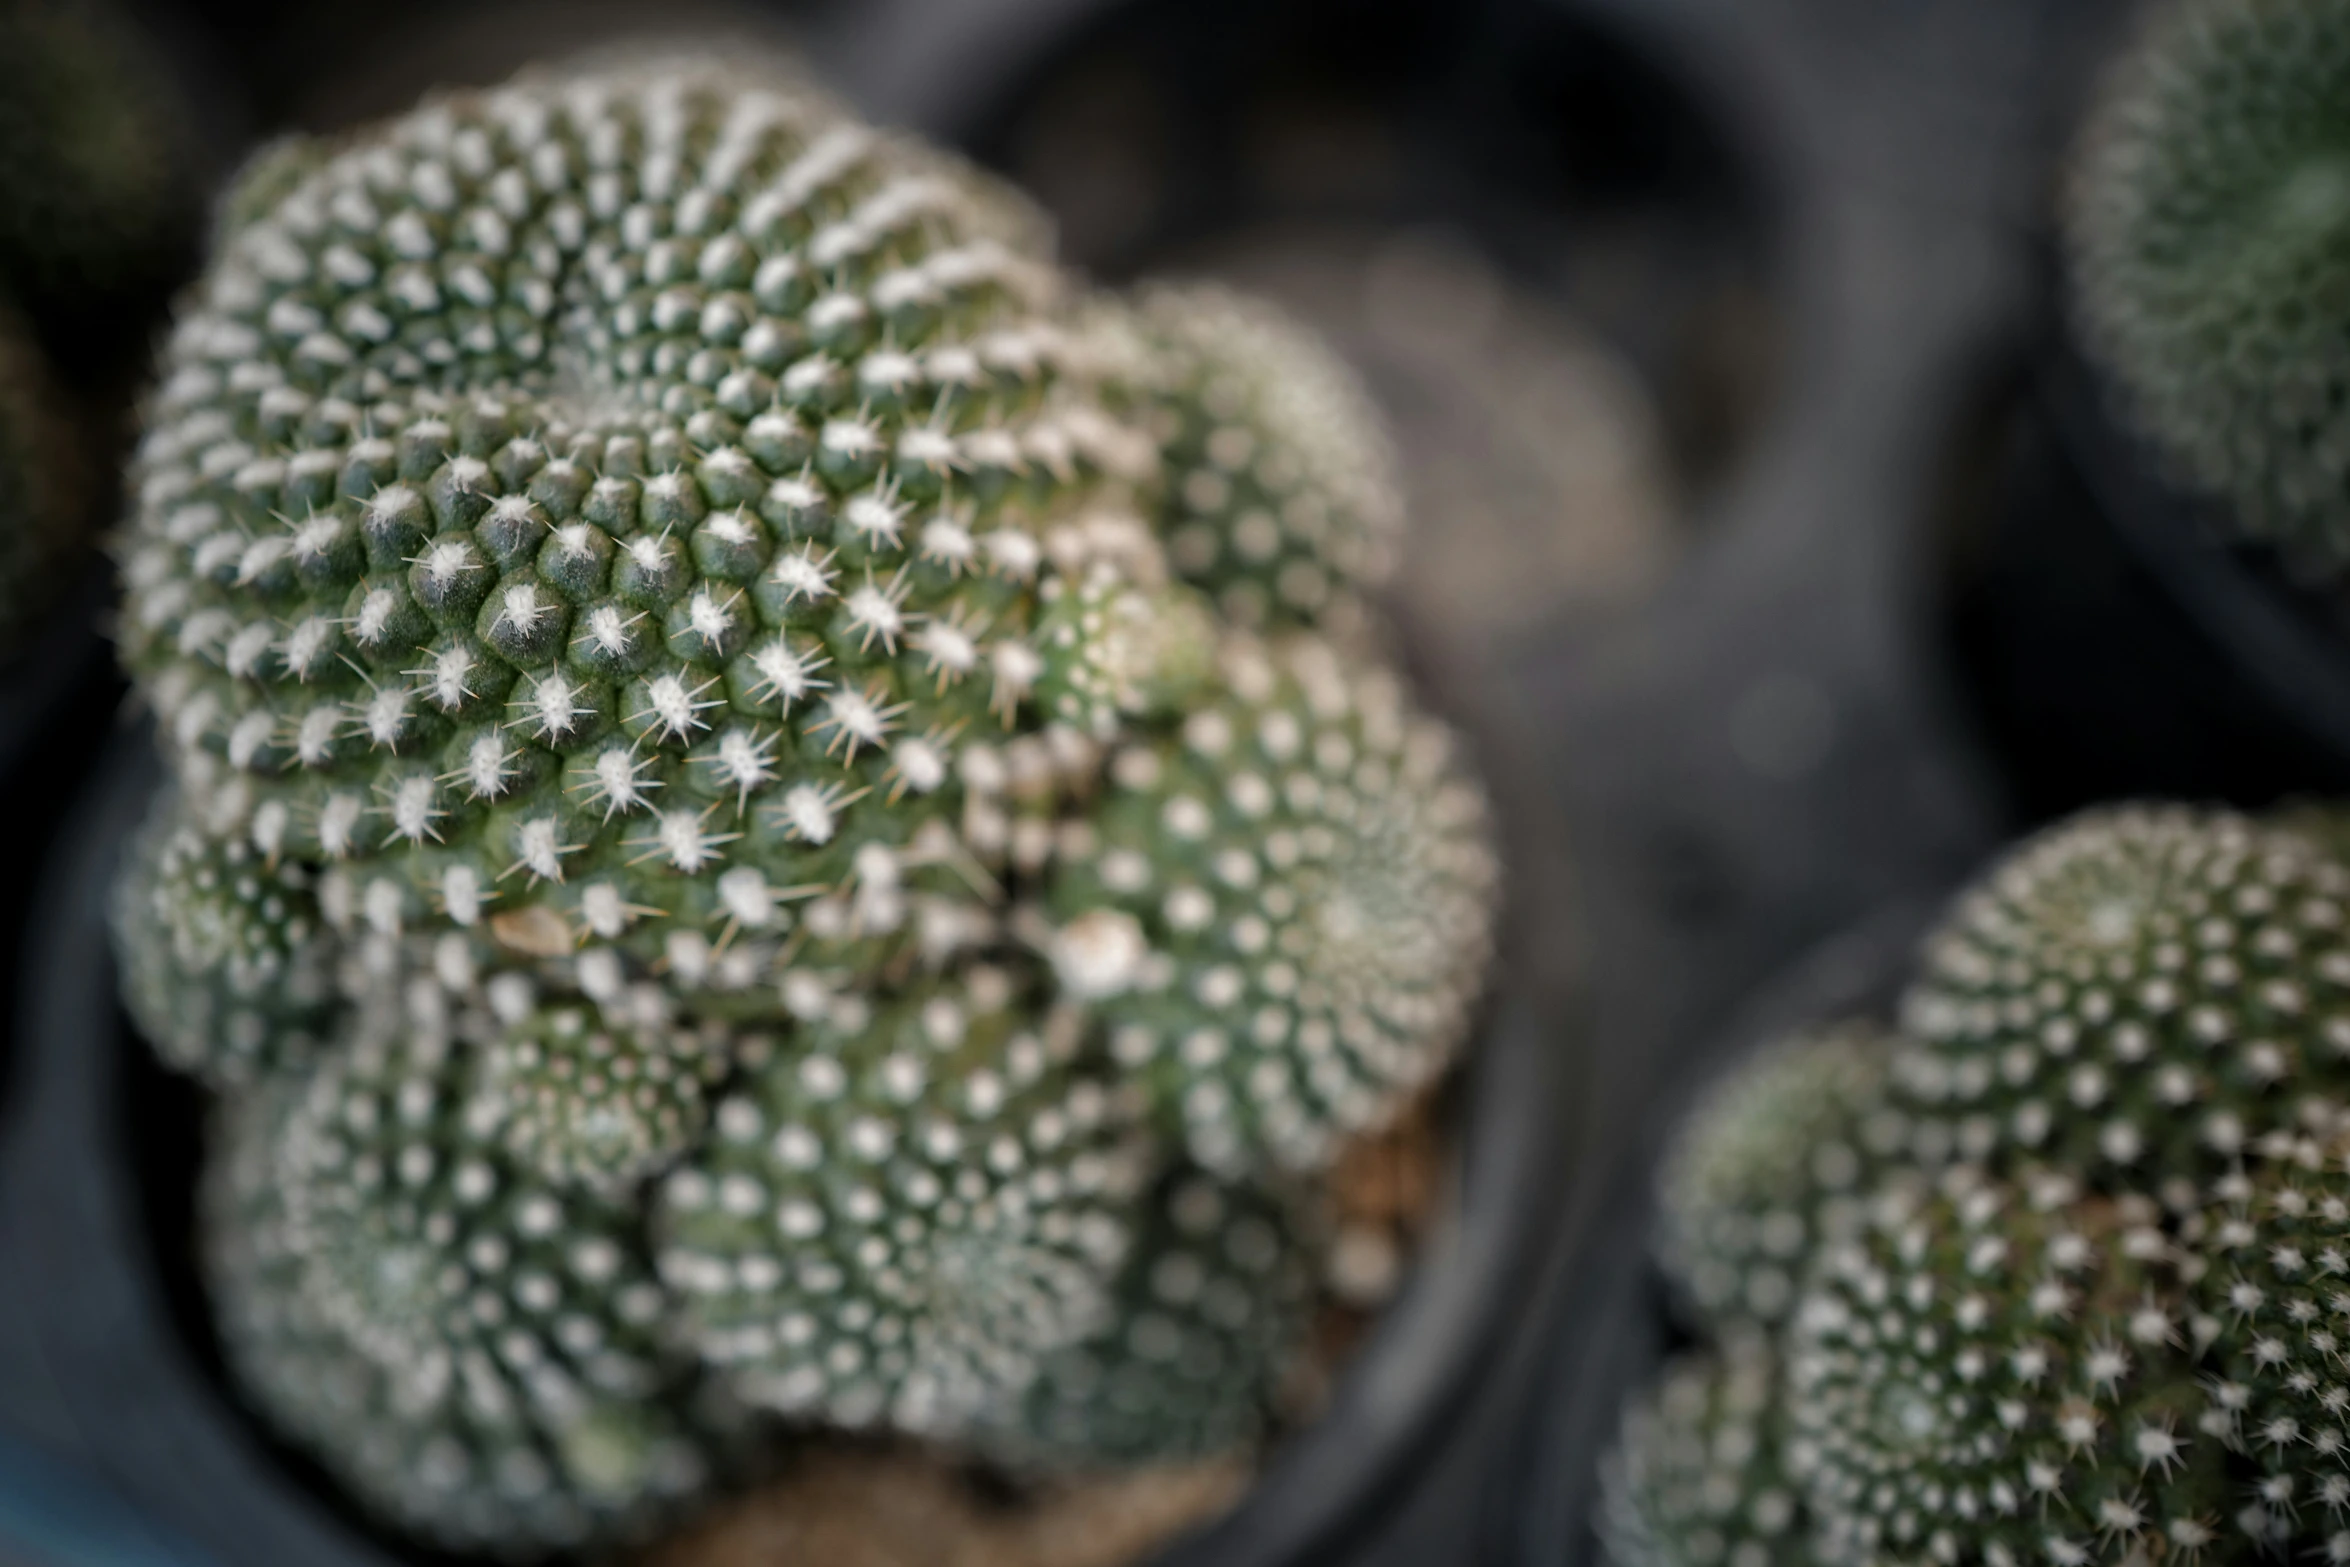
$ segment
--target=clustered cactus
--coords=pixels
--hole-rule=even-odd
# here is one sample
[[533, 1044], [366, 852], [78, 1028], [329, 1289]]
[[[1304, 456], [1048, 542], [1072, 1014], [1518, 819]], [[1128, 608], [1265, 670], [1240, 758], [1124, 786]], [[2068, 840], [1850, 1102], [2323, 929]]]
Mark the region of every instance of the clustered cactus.
[[772, 1424], [910, 1433], [1020, 1465], [1080, 1467], [1227, 1451], [1254, 1438], [1303, 1330], [1318, 1238], [1308, 1188], [1348, 1137], [1386, 1124], [1460, 1041], [1488, 954], [1495, 869], [1480, 795], [1447, 736], [1383, 666], [1367, 602], [1398, 520], [1378, 425], [1329, 356], [1263, 311], [1203, 287], [1088, 299], [1057, 272], [1031, 209], [968, 167], [858, 123], [805, 82], [762, 66], [680, 59], [548, 69], [328, 144], [274, 148], [223, 206], [216, 254], [171, 334], [132, 473], [121, 643], [172, 777], [125, 875], [117, 918], [130, 1005], [161, 1051], [218, 1093], [205, 1248], [230, 1360], [265, 1411], [395, 1523], [440, 1542], [525, 1553], [625, 1532], [711, 1482]]
[[2350, 459], [2350, 357], [2341, 328], [2350, 279], [2350, 7], [2339, 0], [2172, 0], [2122, 65], [2093, 121], [2067, 218], [2069, 257], [2085, 339], [2141, 427], [2190, 482], [2223, 498], [2241, 527], [2282, 543], [2308, 567], [2336, 572], [2350, 561], [2350, 509], [2343, 500]]
[[2350, 1402], [2339, 1373], [2350, 1332], [2350, 951], [2350, 868], [2327, 841], [2284, 820], [2137, 806], [2094, 811], [2023, 844], [1985, 875], [1928, 941], [1894, 1029], [1848, 1024], [1778, 1045], [1739, 1067], [1683, 1128], [1664, 1182], [1665, 1258], [1705, 1340], [1628, 1419], [1608, 1476], [1611, 1541], [1624, 1565], [1775, 1562], [2052, 1564], [2350, 1556]]

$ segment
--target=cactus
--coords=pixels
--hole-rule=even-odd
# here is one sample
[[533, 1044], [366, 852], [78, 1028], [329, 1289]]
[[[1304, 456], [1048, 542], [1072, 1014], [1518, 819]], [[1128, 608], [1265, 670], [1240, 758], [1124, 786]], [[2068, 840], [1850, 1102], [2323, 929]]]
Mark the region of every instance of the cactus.
[[1792, 1310], [1803, 1264], [1819, 1248], [1856, 1237], [1871, 1205], [1898, 1194], [1939, 1162], [1934, 1123], [1918, 1126], [1891, 1099], [1888, 1085], [1896, 1043], [1884, 1031], [1861, 1019], [1778, 1040], [1713, 1086], [1684, 1120], [1660, 1175], [1659, 1258], [1704, 1321], [1715, 1324], [1779, 1322]]
[[273, 1076], [230, 1104], [206, 1196], [211, 1266], [229, 1358], [279, 1421], [315, 1448], [364, 1497], [398, 1521], [450, 1544], [511, 1552], [519, 1546], [572, 1545], [645, 1524], [704, 1485], [713, 1461], [690, 1413], [690, 1369], [661, 1342], [666, 1305], [624, 1206], [542, 1180], [508, 1155], [481, 1114], [462, 1052], [377, 1038], [354, 1042], [311, 1074]]
[[2311, 839], [2268, 823], [2175, 808], [2126, 808], [2085, 814], [2022, 847], [1968, 896], [1932, 944], [1902, 1013], [1910, 1039], [1899, 1080], [1919, 1113], [1950, 1117], [1963, 1155], [2000, 1164], [2030, 1156], [2097, 1172], [2096, 1179], [2146, 1182], [2216, 1173], [2263, 1131], [2331, 1116], [2350, 1090], [2350, 944], [2342, 925], [2350, 872]]
[[2119, 1560], [2131, 1552], [2195, 1554], [2214, 1546], [2229, 1493], [2225, 1445], [2197, 1428], [2205, 1406], [2174, 1250], [2149, 1199], [2085, 1203], [2069, 1180], [2053, 1176], [2020, 1193], [1988, 1185], [1930, 1200], [1915, 1217], [1828, 1253], [1816, 1271], [1789, 1348], [1788, 1438], [1803, 1445], [1805, 1482], [1821, 1557], [1831, 1562]]
[[1212, 594], [1227, 617], [1248, 627], [1317, 625], [1358, 614], [1360, 594], [1378, 587], [1394, 570], [1403, 521], [1396, 461], [1383, 424], [1351, 373], [1310, 332], [1268, 304], [1211, 284], [1150, 287], [1138, 299], [1138, 379], [1153, 392], [1150, 404], [1169, 468], [1164, 515], [1172, 564], [1180, 575]]
[[1609, 1557], [1619, 1567], [1807, 1567], [1813, 1560], [1799, 1491], [1786, 1472], [1778, 1412], [1782, 1375], [1775, 1347], [1765, 1334], [1733, 1331], [1720, 1350], [1686, 1353], [1667, 1366], [1656, 1388], [1626, 1412], [1620, 1442], [1603, 1467], [1602, 1533]]
[[2130, 411], [2189, 480], [2226, 498], [2238, 524], [2331, 571], [2350, 561], [2350, 515], [2341, 499], [2345, 438], [2341, 388], [2350, 372], [2340, 329], [2350, 217], [2350, 160], [2344, 152], [2344, 95], [2350, 92], [2350, 9], [2334, 0], [2181, 0], [2163, 10], [2112, 82], [2080, 153], [2067, 225], [2073, 283], [2086, 339], [2122, 391]]
[[1301, 1223], [1295, 1196], [1253, 1184], [1232, 1184], [1180, 1164], [1157, 1182], [1111, 1296], [1110, 1311], [1091, 1335], [1046, 1357], [1001, 1445], [1030, 1464], [1086, 1467], [1193, 1460], [1243, 1450], [1265, 1430], [1284, 1374], [1305, 1332], [1311, 1292], [1310, 1221]]
[[[2306, 808], [2276, 821], [2165, 808], [2092, 811], [2014, 849], [1967, 891], [1923, 948], [1898, 1037], [1847, 1024], [1771, 1050], [1711, 1094], [1681, 1133], [1665, 1175], [1665, 1254], [1716, 1342], [1628, 1415], [1609, 1484], [1619, 1554], [1628, 1562], [1775, 1561], [2014, 1564], [2266, 1559], [2275, 1552], [2350, 1557], [2350, 1422], [2338, 1372], [2350, 1239], [2350, 1134], [2330, 1105], [2338, 1097], [2343, 867]], [[1798, 1502], [1797, 1539], [1762, 1533], [1734, 1503], [1783, 1477]], [[1756, 1310], [1755, 1280], [1793, 1280], [1792, 1308]], [[1786, 1245], [1758, 1258], [1759, 1237], [1775, 1223]], [[1851, 1183], [1821, 1180], [1820, 1155]]]
[[[1342, 531], [1380, 511], [1278, 379], [1331, 376], [1196, 325], [1181, 358], [1145, 330], [1153, 307], [1076, 296], [1023, 202], [943, 155], [866, 129], [788, 71], [673, 58], [569, 67], [458, 95], [332, 145], [273, 148], [223, 208], [218, 254], [175, 327], [133, 469], [122, 646], [172, 775], [117, 923], [144, 1025], [223, 1095], [236, 1179], [211, 1207], [215, 1285], [256, 1395], [368, 1499], [423, 1536], [525, 1552], [624, 1530], [658, 1507], [674, 1454], [727, 1450], [704, 1406], [949, 1440], [1010, 1461], [1079, 1467], [1245, 1442], [1273, 1400], [1313, 1224], [1289, 1189], [1399, 1110], [1464, 1033], [1490, 943], [1494, 865], [1482, 799], [1443, 733], [1375, 663], [1350, 586], [1244, 632], [1171, 566], [1161, 529], [1199, 405], [1250, 436], [1252, 473]], [[597, 1403], [403, 1401], [382, 1350], [504, 1353], [435, 1294], [387, 1328], [327, 1270], [387, 1264], [459, 1281], [479, 1245], [504, 1258], [538, 1247], [562, 1304], [660, 1383], [641, 1430], [614, 1446]], [[394, 1106], [437, 1106], [402, 1132], [418, 1189], [293, 1200], [267, 1188], [322, 1140], [320, 1102]], [[1186, 1159], [1224, 1192], [1242, 1255], [1211, 1261], [1163, 1194]], [[520, 1236], [513, 1208], [450, 1211], [451, 1172], [479, 1164], [556, 1226]], [[643, 1275], [572, 1302], [562, 1246], [606, 1239]], [[1254, 375], [1236, 408], [1198, 368], [1224, 351]], [[474, 1481], [511, 1458], [545, 1483], [528, 1498]], [[440, 1493], [418, 1492], [425, 1450], [467, 1455]], [[614, 1465], [589, 1475], [565, 1445], [581, 1429]], [[1332, 571], [1366, 569], [1327, 529]], [[1196, 1300], [1156, 1293], [1204, 1269]], [[367, 1410], [365, 1442], [329, 1414]]]

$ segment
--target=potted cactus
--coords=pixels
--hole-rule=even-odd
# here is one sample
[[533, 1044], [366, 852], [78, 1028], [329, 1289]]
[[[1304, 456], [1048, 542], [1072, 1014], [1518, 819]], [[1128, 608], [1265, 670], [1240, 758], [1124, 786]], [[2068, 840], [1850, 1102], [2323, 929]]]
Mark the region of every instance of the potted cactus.
[[1252, 1460], [1297, 1379], [1329, 1371], [1306, 1344], [1327, 1257], [1328, 1172], [1426, 1098], [1475, 1019], [1494, 933], [1496, 863], [1485, 799], [1455, 740], [1394, 674], [1374, 594], [1402, 523], [1382, 434], [1344, 370], [1280, 316], [1204, 286], [1090, 296], [1061, 274], [1024, 199], [945, 155], [863, 126], [794, 70], [759, 58], [610, 55], [439, 98], [384, 126], [268, 149], [225, 201], [213, 255], [167, 340], [128, 483], [119, 646], [164, 765], [113, 902], [124, 1001], [141, 1034], [207, 1094], [198, 1227], [206, 1310], [237, 1398], [398, 1546], [524, 1557], [657, 1539], [731, 1485], [876, 1448], [988, 1471], [1000, 1489], [1189, 1459]]
[[1627, 1413], [1606, 1477], [1601, 1532], [1617, 1562], [2254, 1560], [2340, 1551], [2345, 1480], [2328, 1354], [2349, 1170], [2339, 1132], [2350, 1069], [2336, 1043], [2350, 966], [2338, 929], [2349, 876], [2323, 818], [2261, 820], [2182, 808], [2129, 807], [2090, 812], [2014, 849], [1980, 879], [1925, 944], [1896, 1017], [1811, 1029], [1742, 1061], [1689, 1116], [1661, 1175], [1658, 1255], [1696, 1342]]
[[1961, 656], [2027, 813], [2040, 818], [2120, 793], [2219, 796], [2247, 806], [2350, 779], [2350, 679], [2341, 591], [2344, 550], [2336, 402], [2342, 202], [2333, 114], [2349, 76], [2337, 38], [2350, 18], [2314, 0], [2176, 0], [2152, 9], [2101, 85], [2065, 176], [2053, 241], [2052, 331], [2010, 435], [2006, 475], [1954, 604]]

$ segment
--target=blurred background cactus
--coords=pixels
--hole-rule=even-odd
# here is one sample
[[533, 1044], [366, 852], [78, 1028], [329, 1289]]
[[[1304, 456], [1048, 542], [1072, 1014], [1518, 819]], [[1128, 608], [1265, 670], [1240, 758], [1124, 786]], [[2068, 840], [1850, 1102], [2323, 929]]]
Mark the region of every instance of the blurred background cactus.
[[2067, 233], [2077, 307], [2090, 345], [2145, 430], [2188, 481], [2223, 496], [2239, 526], [2281, 542], [2308, 569], [2338, 572], [2350, 554], [2350, 519], [2341, 496], [2350, 456], [2341, 419], [2346, 376], [2340, 309], [2350, 290], [2350, 164], [2345, 163], [2350, 74], [2350, 7], [2318, 0], [2187, 0], [2159, 8], [2133, 52], [2118, 64], [2075, 170]]
[[788, 68], [681, 56], [547, 68], [318, 147], [276, 146], [228, 199], [215, 257], [174, 326], [133, 468], [122, 647], [173, 777], [124, 882], [116, 919], [131, 1003], [162, 1050], [220, 1095], [206, 1247], [229, 1352], [249, 1393], [382, 1515], [434, 1541], [526, 1553], [638, 1530], [755, 1453], [764, 1423], [902, 1432], [1044, 1472], [1247, 1452], [1296, 1364], [1325, 1235], [1315, 1184], [1353, 1137], [1390, 1126], [1464, 1037], [1489, 951], [1495, 868], [1481, 795], [1450, 737], [1386, 670], [1369, 594], [1390, 564], [1398, 504], [1376, 420], [1340, 366], [1269, 309], [1206, 293], [1089, 299], [1059, 272], [1022, 198], [938, 152], [864, 127]]

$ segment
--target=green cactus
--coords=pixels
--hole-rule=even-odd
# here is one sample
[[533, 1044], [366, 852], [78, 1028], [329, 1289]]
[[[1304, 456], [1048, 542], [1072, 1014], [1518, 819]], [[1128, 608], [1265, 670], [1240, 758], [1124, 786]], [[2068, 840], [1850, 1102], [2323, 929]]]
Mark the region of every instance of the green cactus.
[[[528, 1550], [623, 1529], [658, 1498], [667, 1453], [727, 1446], [701, 1405], [956, 1440], [1007, 1460], [1082, 1467], [1245, 1441], [1272, 1400], [1313, 1223], [1283, 1192], [1399, 1109], [1460, 1041], [1490, 944], [1494, 864], [1482, 800], [1444, 736], [1364, 650], [1351, 588], [1326, 595], [1327, 625], [1296, 600], [1260, 642], [1172, 569], [1160, 532], [1208, 325], [1171, 369], [1130, 306], [1075, 297], [1025, 203], [940, 154], [863, 128], [788, 72], [667, 58], [568, 68], [442, 99], [375, 131], [268, 153], [224, 209], [218, 254], [174, 329], [133, 471], [121, 644], [173, 778], [117, 924], [144, 1026], [227, 1096], [244, 1183], [210, 1206], [216, 1291], [230, 1320], [296, 1328], [231, 1332], [256, 1395], [372, 1503], [426, 1537]], [[643, 1273], [569, 1309], [662, 1375], [658, 1428], [616, 1444], [563, 1409], [394, 1406], [378, 1350], [504, 1353], [435, 1293], [385, 1329], [334, 1273], [446, 1244], [518, 1252], [508, 1208], [447, 1220], [442, 1183], [471, 1160], [555, 1205], [547, 1247], [601, 1236]], [[400, 1154], [430, 1168], [391, 1209], [373, 1191], [299, 1202], [266, 1189], [327, 1135], [242, 1101], [433, 1105]], [[1335, 529], [1377, 509], [1262, 369], [1236, 419], [1301, 517], [1321, 484]], [[1187, 1270], [1159, 1197], [1183, 1158], [1210, 1166], [1266, 1275], [1231, 1253], [1194, 1302], [1144, 1296]], [[464, 1454], [461, 1478], [422, 1494], [423, 1447]], [[510, 1460], [546, 1481], [529, 1499], [474, 1480]], [[575, 1430], [614, 1463], [608, 1484], [566, 1467]], [[387, 1409], [364, 1442], [329, 1409]], [[329, 975], [323, 1017], [286, 977]], [[471, 1250], [425, 1270], [455, 1291]]]
[[2218, 1172], [2263, 1133], [2323, 1119], [2350, 1096], [2350, 938], [2343, 926], [2350, 871], [2302, 834], [2239, 817], [2174, 808], [2126, 808], [2085, 814], [2015, 851], [1964, 900], [1929, 948], [1902, 1015], [1913, 1048], [1905, 1053], [1899, 1084], [1918, 1112], [1950, 1118], [1961, 1153], [2002, 1166], [2035, 1157], [2152, 1191], [2166, 1175], [2194, 1179]]
[[637, 1242], [631, 1213], [583, 1189], [551, 1185], [514, 1160], [479, 1113], [463, 1052], [423, 1032], [412, 1043], [354, 1042], [312, 1074], [277, 1076], [228, 1101], [207, 1193], [209, 1260], [229, 1359], [278, 1420], [312, 1445], [355, 1490], [397, 1521], [446, 1544], [514, 1553], [572, 1545], [648, 1524], [706, 1484], [714, 1461], [691, 1415], [691, 1370], [662, 1343], [666, 1301]]
[[1780, 1322], [1792, 1311], [1803, 1268], [1816, 1250], [1855, 1238], [1872, 1207], [1916, 1184], [1939, 1162], [1938, 1124], [1919, 1125], [1890, 1099], [1889, 1082], [1897, 1044], [1885, 1031], [1867, 1021], [1852, 1021], [1778, 1040], [1713, 1086], [1683, 1122], [1660, 1174], [1659, 1255], [1668, 1272], [1708, 1324]]
[[1154, 394], [1149, 407], [1169, 467], [1164, 516], [1171, 560], [1179, 575], [1212, 594], [1228, 619], [1247, 627], [1318, 625], [1360, 614], [1359, 596], [1382, 585], [1394, 569], [1403, 521], [1400, 478], [1385, 426], [1351, 372], [1307, 329], [1267, 303], [1211, 284], [1149, 287], [1136, 303], [1136, 379]]
[[2350, 559], [2350, 514], [2342, 499], [2350, 436], [2342, 408], [2350, 365], [2340, 325], [2350, 274], [2350, 7], [2333, 0], [2182, 0], [2162, 10], [2112, 83], [2080, 153], [2067, 225], [2074, 288], [2086, 337], [2146, 430], [2191, 481], [2225, 497], [2243, 528], [2278, 540], [2308, 561], [2336, 570]]
[[271, 1067], [307, 1059], [332, 1021], [338, 997], [333, 955], [308, 872], [297, 864], [268, 865], [244, 843], [207, 839], [167, 798], [135, 840], [114, 900], [117, 944], [125, 962], [123, 997], [140, 1029], [170, 1064], [224, 1090], [242, 1086]]
[[1180, 1166], [1159, 1178], [1113, 1291], [1109, 1313], [1089, 1336], [1045, 1358], [1014, 1423], [998, 1439], [1005, 1452], [1034, 1464], [1085, 1467], [1189, 1461], [1244, 1450], [1266, 1430], [1283, 1377], [1305, 1332], [1313, 1285], [1309, 1249], [1313, 1243], [1291, 1194], [1219, 1181], [1205, 1171]]
[[1618, 1445], [1604, 1465], [1601, 1533], [1614, 1567], [1807, 1567], [1814, 1561], [1800, 1492], [1786, 1471], [1780, 1415], [1782, 1376], [1776, 1348], [1765, 1334], [1732, 1331], [1719, 1350], [1685, 1354], [1666, 1367], [1656, 1388], [1627, 1411]]
[[2274, 1537], [2302, 1534], [2331, 1561], [2350, 1559], [2350, 1397], [2341, 1388], [2339, 1364], [2350, 1312], [2350, 1145], [2297, 1138], [2285, 1154], [2223, 1178], [2206, 1210], [2191, 1221], [2189, 1239], [2204, 1266], [2196, 1291], [2199, 1336], [2210, 1340], [2205, 1422], [2257, 1470], [2241, 1510], [2246, 1526]]
[[2217, 1547], [2232, 1509], [2228, 1444], [2201, 1428], [2206, 1407], [2179, 1255], [2149, 1198], [2086, 1202], [2066, 1177], [2046, 1177], [2022, 1192], [1987, 1184], [1932, 1199], [1910, 1218], [1823, 1257], [1788, 1346], [1788, 1434], [1804, 1451], [1802, 1467], [1822, 1558], [1834, 1562], [2083, 1563], [2198, 1553]]
[[1054, 888], [1059, 933], [1051, 950], [1067, 991], [1093, 999], [1109, 1026], [1110, 1052], [1178, 1116], [1192, 1158], [1228, 1174], [1264, 1160], [1304, 1169], [1326, 1162], [1341, 1137], [1375, 1128], [1446, 1059], [1438, 1045], [1464, 1033], [1485, 956], [1495, 866], [1485, 843], [1482, 799], [1459, 770], [1442, 727], [1412, 713], [1392, 675], [1352, 668], [1326, 643], [1308, 640], [1269, 654], [1243, 641], [1226, 658], [1222, 700], [1197, 708], [1176, 737], [1126, 747], [1111, 757], [1109, 788]]

